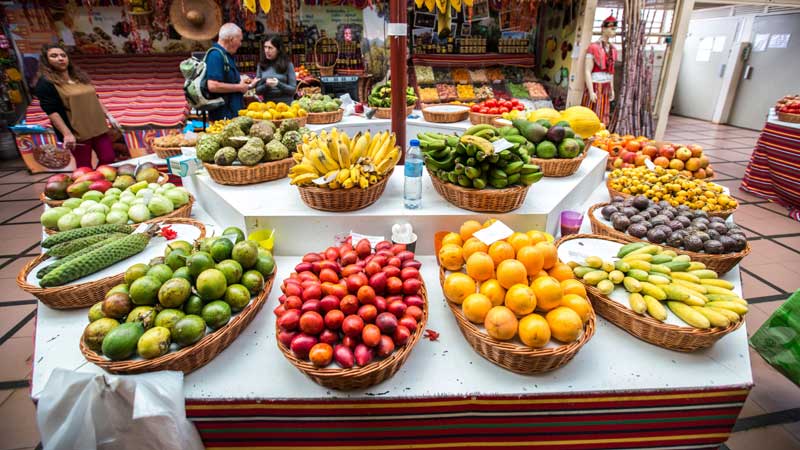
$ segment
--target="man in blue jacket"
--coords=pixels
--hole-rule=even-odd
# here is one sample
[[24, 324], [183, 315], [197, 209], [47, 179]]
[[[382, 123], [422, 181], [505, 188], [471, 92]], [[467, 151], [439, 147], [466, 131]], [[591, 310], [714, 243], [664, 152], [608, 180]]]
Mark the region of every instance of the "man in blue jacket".
[[251, 79], [247, 75], [241, 76], [237, 68], [233, 56], [241, 46], [243, 35], [241, 30], [235, 23], [225, 23], [220, 29], [218, 36], [218, 42], [214, 44], [206, 59], [206, 69], [207, 85], [209, 92], [216, 94], [225, 100], [225, 104], [219, 108], [209, 112], [209, 119], [213, 121], [237, 117], [239, 110], [244, 109], [244, 94], [255, 85], [258, 80]]

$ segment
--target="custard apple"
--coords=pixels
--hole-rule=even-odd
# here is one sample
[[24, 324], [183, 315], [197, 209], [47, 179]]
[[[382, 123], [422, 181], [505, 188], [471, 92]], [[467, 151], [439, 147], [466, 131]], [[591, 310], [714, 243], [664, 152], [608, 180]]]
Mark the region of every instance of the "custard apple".
[[254, 144], [249, 143], [239, 149], [238, 154], [238, 158], [241, 163], [248, 166], [253, 166], [260, 163], [265, 154], [264, 147]]
[[221, 134], [222, 140], [221, 142], [223, 147], [233, 147], [237, 149], [243, 146], [246, 142], [246, 140], [234, 140], [230, 138], [235, 137], [242, 137], [246, 136], [245, 134], [238, 125], [232, 123], [226, 126], [223, 130]]
[[288, 120], [283, 120], [279, 129], [280, 134], [281, 133], [285, 133], [288, 131], [295, 131], [299, 129], [299, 125], [298, 122], [292, 119], [286, 119]]
[[297, 148], [302, 142], [302, 137], [299, 132], [295, 131], [287, 131], [283, 136], [281, 142], [290, 152], [294, 152]]
[[237, 124], [242, 131], [246, 134], [248, 134], [250, 130], [254, 123], [254, 121], [251, 117], [245, 116], [240, 116], [234, 119], [230, 122]]
[[266, 153], [264, 157], [268, 161], [274, 161], [286, 158], [289, 156], [289, 149], [280, 142], [276, 140], [273, 140], [266, 145], [265, 149]]
[[268, 121], [259, 121], [251, 127], [249, 132], [250, 136], [256, 137], [260, 138], [263, 142], [268, 142], [273, 139], [273, 136], [275, 132], [275, 128], [273, 123]]
[[203, 134], [198, 139], [196, 145], [196, 154], [199, 159], [204, 162], [211, 163], [214, 161], [214, 157], [216, 153], [220, 148], [220, 142], [219, 135], [213, 134]]
[[214, 157], [214, 163], [218, 165], [225, 166], [230, 166], [235, 162], [237, 155], [236, 149], [229, 146], [227, 146], [222, 148], [217, 151]]

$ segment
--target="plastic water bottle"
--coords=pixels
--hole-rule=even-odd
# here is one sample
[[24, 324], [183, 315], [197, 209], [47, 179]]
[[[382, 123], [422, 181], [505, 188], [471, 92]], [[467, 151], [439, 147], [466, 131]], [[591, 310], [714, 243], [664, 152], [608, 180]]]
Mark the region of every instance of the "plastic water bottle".
[[404, 172], [405, 176], [404, 185], [404, 206], [408, 209], [417, 209], [421, 207], [422, 185], [422, 179], [423, 161], [418, 140], [412, 139], [405, 156], [405, 161]]

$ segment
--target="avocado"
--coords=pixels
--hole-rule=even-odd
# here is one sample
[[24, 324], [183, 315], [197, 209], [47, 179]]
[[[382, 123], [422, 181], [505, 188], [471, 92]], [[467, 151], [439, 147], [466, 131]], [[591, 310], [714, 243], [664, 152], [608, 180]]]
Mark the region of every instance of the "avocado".
[[568, 126], [566, 126], [565, 128], [564, 126], [565, 138], [573, 138], [575, 137], [575, 133], [573, 129]]
[[579, 152], [579, 154], [583, 152], [585, 148], [585, 141], [581, 138], [576, 135], [574, 138], [578, 144], [580, 149]]
[[539, 143], [536, 147], [536, 157], [543, 159], [550, 159], [555, 157], [557, 153], [557, 149], [554, 143], [546, 140]]
[[550, 121], [546, 119], [539, 119], [534, 122], [537, 123], [548, 129], [551, 127], [552, 127], [552, 125]]
[[556, 125], [550, 128], [545, 135], [545, 139], [546, 139], [555, 143], [560, 142], [565, 138], [565, 131], [564, 127]]
[[537, 144], [542, 141], [547, 133], [547, 129], [540, 124], [522, 119], [516, 119], [512, 121], [515, 128], [519, 130], [521, 135], [525, 137], [529, 141]]
[[580, 147], [576, 140], [570, 138], [566, 138], [560, 143], [558, 147], [558, 157], [561, 158], [570, 159], [576, 157], [580, 151]]
[[139, 338], [144, 334], [144, 325], [140, 322], [127, 322], [116, 327], [109, 331], [103, 340], [102, 347], [102, 351], [105, 356], [112, 360], [122, 360], [128, 358], [135, 352]]

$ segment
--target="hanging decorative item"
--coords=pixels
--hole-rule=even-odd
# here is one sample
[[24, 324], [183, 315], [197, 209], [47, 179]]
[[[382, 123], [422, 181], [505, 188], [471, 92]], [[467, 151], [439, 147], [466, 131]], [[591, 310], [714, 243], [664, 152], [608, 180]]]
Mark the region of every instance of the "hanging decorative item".
[[178, 34], [185, 38], [199, 41], [212, 39], [218, 32], [222, 24], [222, 12], [220, 6], [217, 2], [210, 0], [173, 0], [170, 10], [170, 21]]
[[271, 7], [271, 0], [259, 0], [259, 4], [264, 14], [269, 14]]

